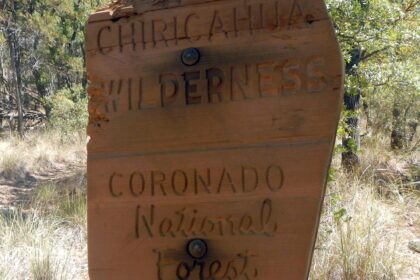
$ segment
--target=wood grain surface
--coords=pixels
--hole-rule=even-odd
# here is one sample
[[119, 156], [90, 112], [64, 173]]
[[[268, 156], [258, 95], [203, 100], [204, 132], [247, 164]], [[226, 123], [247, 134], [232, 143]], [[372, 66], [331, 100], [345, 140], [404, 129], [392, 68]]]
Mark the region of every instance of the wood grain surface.
[[[89, 270], [91, 280], [126, 280], [231, 279], [290, 280], [307, 278], [316, 237], [328, 170], [340, 115], [343, 86], [343, 64], [336, 38], [323, 1], [319, 0], [142, 0], [118, 2], [92, 15], [87, 25], [86, 40], [90, 103], [88, 158], [88, 228]], [[198, 238], [207, 242], [208, 252], [205, 258], [197, 260], [190, 257], [186, 249], [188, 242]], [[197, 48], [202, 56], [195, 66], [185, 66], [180, 59], [187, 48]]]

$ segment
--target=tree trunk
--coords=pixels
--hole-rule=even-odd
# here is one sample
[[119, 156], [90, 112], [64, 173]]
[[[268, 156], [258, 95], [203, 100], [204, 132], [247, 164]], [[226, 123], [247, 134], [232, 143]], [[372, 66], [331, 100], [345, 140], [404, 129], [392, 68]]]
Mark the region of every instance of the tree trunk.
[[413, 142], [414, 139], [416, 135], [418, 127], [418, 125], [420, 118], [420, 112], [418, 112], [416, 118], [413, 120], [409, 122], [408, 127], [409, 125], [409, 130], [407, 138], [409, 143]]
[[404, 124], [402, 120], [401, 113], [401, 109], [397, 103], [395, 102], [393, 107], [392, 133], [391, 131], [391, 147], [392, 149], [397, 150], [403, 149], [404, 145]]
[[417, 132], [418, 125], [418, 121], [416, 120], [417, 121], [413, 121], [409, 122], [409, 134], [407, 138], [409, 143], [413, 142], [415, 136]]
[[[37, 101], [35, 105], [36, 107], [35, 109], [36, 111], [39, 104], [44, 108], [47, 119], [49, 119], [51, 111], [51, 107], [48, 102], [45, 102], [45, 98], [46, 98], [48, 94], [48, 90], [42, 79], [42, 74], [40, 70], [36, 67], [32, 67], [32, 74], [34, 78], [34, 80], [35, 86], [37, 90], [37, 94], [40, 100], [42, 100], [41, 102]], [[33, 47], [34, 51], [38, 50], [39, 37], [35, 37]], [[37, 64], [37, 60], [33, 60], [31, 64]]]
[[342, 144], [344, 148], [344, 152], [342, 154], [342, 164], [344, 168], [348, 171], [352, 171], [359, 166], [360, 162], [359, 157], [357, 153], [360, 147], [360, 141], [359, 118], [357, 113], [360, 103], [360, 90], [358, 90], [356, 94], [347, 91], [344, 97], [344, 101], [345, 107], [347, 111], [347, 115], [345, 119], [345, 130], [346, 134], [342, 141]]
[[13, 81], [15, 89], [16, 103], [18, 115], [18, 123], [17, 127], [19, 135], [23, 137], [24, 129], [23, 119], [22, 96], [22, 89], [21, 62], [19, 45], [17, 36], [16, 34], [17, 30], [12, 27], [16, 24], [17, 15], [16, 14], [16, 2], [13, 2], [12, 13], [12, 18], [13, 22], [9, 21], [5, 29], [6, 40], [8, 45], [10, 54], [13, 76]]
[[[357, 168], [360, 164], [360, 160], [357, 152], [360, 147], [360, 139], [359, 122], [358, 111], [360, 104], [361, 95], [361, 91], [360, 86], [356, 91], [352, 91], [349, 89], [347, 89], [344, 95], [344, 103], [346, 111], [345, 125], [345, 129], [346, 135], [342, 138], [342, 143], [344, 150], [342, 153], [342, 165], [346, 170], [350, 172]], [[351, 53], [351, 60], [346, 65], [346, 74], [349, 76], [354, 76], [356, 75], [354, 66], [356, 66], [361, 62], [362, 58], [362, 51], [356, 47]]]
[[82, 55], [83, 61], [83, 66], [84, 71], [83, 72], [82, 83], [83, 91], [86, 92], [87, 92], [88, 83], [88, 79], [86, 70], [86, 55], [84, 45], [81, 44], [80, 47]]
[[[342, 154], [342, 166], [349, 172], [351, 172], [358, 168], [360, 164], [360, 159], [358, 155], [358, 151], [360, 148], [360, 135], [358, 111], [360, 105], [361, 93], [362, 95], [360, 84], [355, 92], [354, 90], [347, 89], [344, 96], [344, 104], [347, 111], [347, 116], [345, 120], [345, 130], [346, 134], [343, 139], [342, 143], [345, 151]], [[351, 59], [346, 65], [346, 74], [350, 76], [357, 76], [357, 71], [355, 66], [358, 66], [366, 56], [366, 54], [360, 46], [354, 45], [351, 54]], [[365, 11], [368, 11], [370, 5], [368, 1], [359, 0], [360, 7]], [[363, 27], [365, 24], [365, 19], [363, 17], [360, 23]]]

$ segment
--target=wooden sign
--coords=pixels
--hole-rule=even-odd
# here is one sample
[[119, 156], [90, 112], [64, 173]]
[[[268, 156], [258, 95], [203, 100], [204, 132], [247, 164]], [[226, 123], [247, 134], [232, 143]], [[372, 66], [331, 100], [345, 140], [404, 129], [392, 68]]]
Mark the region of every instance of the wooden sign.
[[89, 267], [91, 279], [191, 280], [230, 279], [290, 280], [307, 278], [317, 231], [326, 182], [340, 114], [343, 84], [343, 65], [336, 39], [323, 0], [133, 0], [117, 2], [91, 16], [87, 28], [87, 64], [89, 81], [90, 113], [88, 155], [88, 208]]

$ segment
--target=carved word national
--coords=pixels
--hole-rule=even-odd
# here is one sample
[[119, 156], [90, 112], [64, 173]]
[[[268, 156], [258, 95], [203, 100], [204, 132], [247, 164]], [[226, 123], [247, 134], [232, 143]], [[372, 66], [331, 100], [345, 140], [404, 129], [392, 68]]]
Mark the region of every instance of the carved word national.
[[139, 205], [136, 210], [135, 227], [135, 232], [138, 239], [142, 238], [146, 236], [150, 238], [176, 238], [181, 237], [186, 238], [190, 238], [198, 236], [210, 237], [239, 236], [263, 236], [270, 237], [274, 235], [278, 229], [278, 225], [273, 214], [273, 204], [270, 199], [266, 199], [256, 208], [249, 207], [242, 213], [232, 213], [226, 212], [221, 215], [204, 213], [196, 208], [181, 207], [172, 211], [170, 215], [166, 210], [165, 214], [161, 214], [158, 208], [154, 205], [146, 207]]

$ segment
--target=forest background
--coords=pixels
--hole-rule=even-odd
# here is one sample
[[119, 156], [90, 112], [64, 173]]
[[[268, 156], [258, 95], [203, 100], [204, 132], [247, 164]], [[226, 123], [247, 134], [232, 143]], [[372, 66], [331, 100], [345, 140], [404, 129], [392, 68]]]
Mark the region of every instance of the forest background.
[[[420, 111], [420, 57], [419, 0], [326, 0], [334, 24], [346, 64], [346, 77], [344, 111], [338, 133], [337, 143], [312, 271], [310, 279], [419, 279], [420, 195], [419, 131]], [[87, 89], [88, 83], [85, 70], [84, 32], [88, 16], [98, 7], [109, 4], [110, 0], [0, 0], [0, 279], [86, 279], [86, 194], [85, 169], [86, 159]]]

